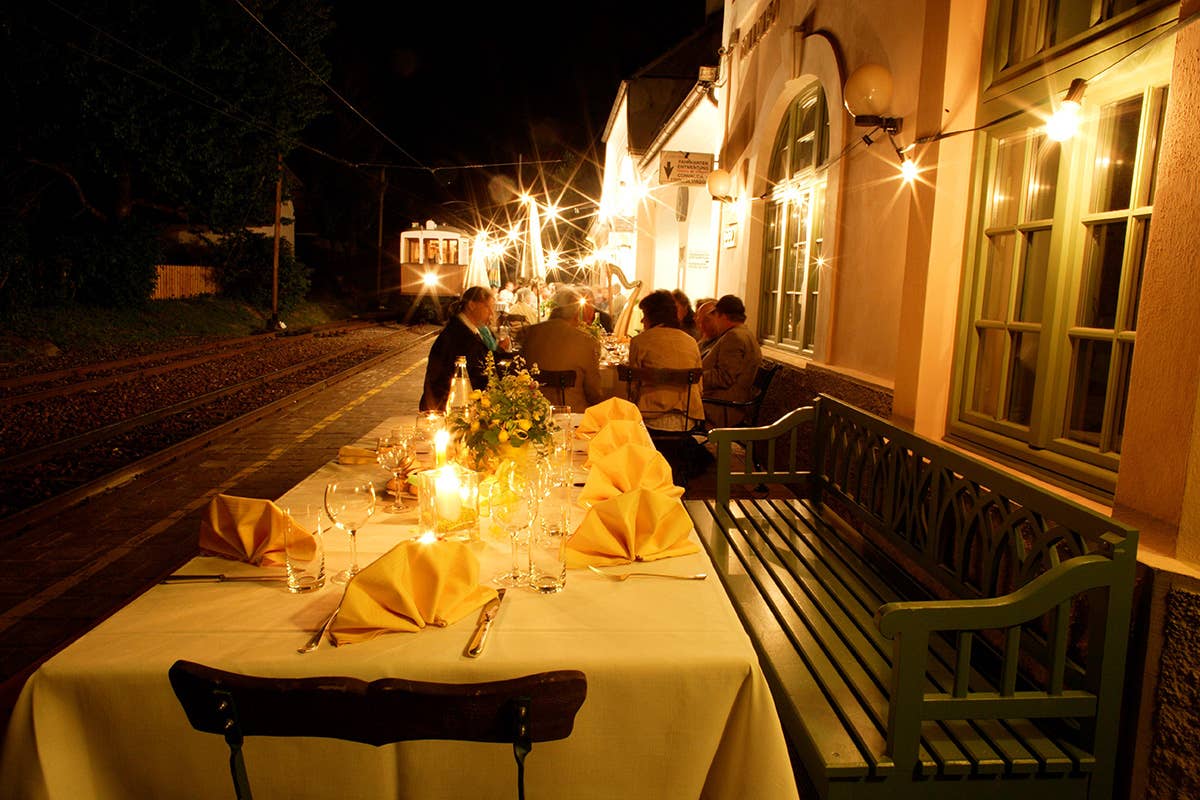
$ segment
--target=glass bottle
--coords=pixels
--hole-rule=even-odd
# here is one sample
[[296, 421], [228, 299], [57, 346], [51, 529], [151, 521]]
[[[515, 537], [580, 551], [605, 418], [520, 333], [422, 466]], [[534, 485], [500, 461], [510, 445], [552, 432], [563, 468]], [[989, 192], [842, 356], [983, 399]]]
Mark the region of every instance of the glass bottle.
[[465, 417], [469, 415], [470, 396], [473, 389], [470, 380], [465, 356], [460, 356], [456, 359], [454, 375], [451, 380], [450, 389], [447, 405], [447, 416], [454, 414], [460, 414]]

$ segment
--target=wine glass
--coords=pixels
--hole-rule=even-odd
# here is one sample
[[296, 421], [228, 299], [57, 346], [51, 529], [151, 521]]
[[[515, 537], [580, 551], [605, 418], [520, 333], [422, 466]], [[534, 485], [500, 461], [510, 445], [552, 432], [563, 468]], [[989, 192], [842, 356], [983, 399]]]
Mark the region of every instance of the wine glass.
[[512, 461], [502, 462], [497, 472], [495, 487], [492, 494], [492, 516], [510, 536], [512, 552], [512, 565], [509, 571], [496, 576], [492, 579], [495, 584], [507, 587], [523, 585], [528, 582], [528, 560], [520, 558], [522, 543], [527, 549], [531, 532], [536, 523], [541, 482], [537, 462], [530, 464], [522, 464]]
[[336, 583], [347, 583], [360, 571], [357, 563], [356, 534], [358, 529], [368, 521], [375, 511], [376, 497], [373, 483], [369, 481], [357, 482], [352, 481], [327, 484], [324, 497], [326, 511], [336, 526], [348, 532], [351, 546], [351, 566], [331, 579]]
[[412, 458], [410, 454], [410, 438], [394, 430], [390, 436], [379, 437], [378, 442], [377, 455], [378, 463], [392, 474], [393, 479], [388, 485], [393, 496], [393, 504], [384, 510], [393, 514], [403, 512], [401, 476], [406, 474], [412, 465]]

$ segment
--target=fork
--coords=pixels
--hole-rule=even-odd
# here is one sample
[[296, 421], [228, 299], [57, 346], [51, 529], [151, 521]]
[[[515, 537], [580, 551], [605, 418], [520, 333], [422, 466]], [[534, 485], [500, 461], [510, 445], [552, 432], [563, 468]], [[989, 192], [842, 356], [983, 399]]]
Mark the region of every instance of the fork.
[[323, 640], [327, 631], [337, 616], [351, 584], [347, 583], [347, 587], [343, 592], [342, 596], [337, 605], [311, 637], [304, 645], [297, 649], [297, 653], [305, 654], [317, 649]]
[[649, 572], [610, 573], [599, 569], [592, 565], [588, 565], [588, 569], [596, 574], [615, 581], [625, 581], [632, 577], [655, 577], [685, 580], [703, 580], [707, 578], [707, 573], [698, 573], [690, 575], [682, 575], [665, 573]]

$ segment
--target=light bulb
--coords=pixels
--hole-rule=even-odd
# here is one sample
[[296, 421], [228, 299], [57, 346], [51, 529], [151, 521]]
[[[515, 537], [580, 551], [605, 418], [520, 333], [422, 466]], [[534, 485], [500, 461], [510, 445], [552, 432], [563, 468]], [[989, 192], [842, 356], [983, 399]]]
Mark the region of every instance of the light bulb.
[[1050, 117], [1046, 124], [1046, 134], [1051, 140], [1061, 142], [1071, 138], [1077, 132], [1079, 125], [1080, 104], [1076, 101], [1066, 100], [1060, 106]]
[[905, 159], [900, 163], [900, 171], [903, 182], [911, 184], [918, 177], [919, 170], [915, 162], [911, 160]]

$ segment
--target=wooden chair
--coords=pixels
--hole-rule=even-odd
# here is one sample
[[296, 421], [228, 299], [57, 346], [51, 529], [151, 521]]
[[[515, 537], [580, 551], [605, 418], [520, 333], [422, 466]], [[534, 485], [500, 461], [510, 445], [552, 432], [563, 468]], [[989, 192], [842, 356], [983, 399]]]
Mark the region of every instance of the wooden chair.
[[[698, 451], [705, 450], [697, 441], [707, 436], [703, 420], [696, 421], [688, 429], [676, 431], [655, 429], [651, 425], [655, 416], [643, 413], [643, 417], [647, 422], [647, 428], [656, 447], [667, 459], [677, 483], [685, 488], [689, 477], [698, 473], [711, 460], [706, 450], [701, 457]], [[701, 382], [703, 372], [701, 368], [683, 369], [635, 367], [623, 364], [617, 367], [619, 381], [625, 382], [627, 399], [634, 403], [642, 386], [676, 386], [683, 390], [687, 399], [685, 403], [685, 414], [689, 420], [693, 420], [691, 387]]]
[[748, 400], [744, 401], [710, 398], [705, 397], [703, 401], [706, 406], [711, 405], [724, 408], [739, 409], [745, 412], [742, 419], [739, 423], [727, 427], [758, 427], [759, 412], [768, 389], [777, 372], [781, 369], [781, 365], [777, 363], [764, 362], [758, 369], [753, 384], [753, 396]]
[[252, 797], [241, 749], [244, 736], [318, 737], [339, 739], [378, 746], [403, 741], [438, 739], [512, 744], [517, 765], [518, 797], [524, 799], [524, 761], [534, 742], [565, 739], [572, 731], [575, 717], [587, 694], [586, 676], [580, 671], [560, 670], [487, 683], [449, 684], [390, 679], [367, 682], [349, 677], [271, 678], [243, 675], [180, 660], [169, 669], [169, 681], [194, 730], [223, 735], [230, 749], [230, 768], [237, 799], [248, 800]]
[[574, 369], [560, 370], [547, 370], [539, 368], [537, 378], [539, 385], [545, 390], [552, 390], [557, 389], [558, 399], [558, 405], [566, 405], [565, 389], [576, 386], [577, 373]]

